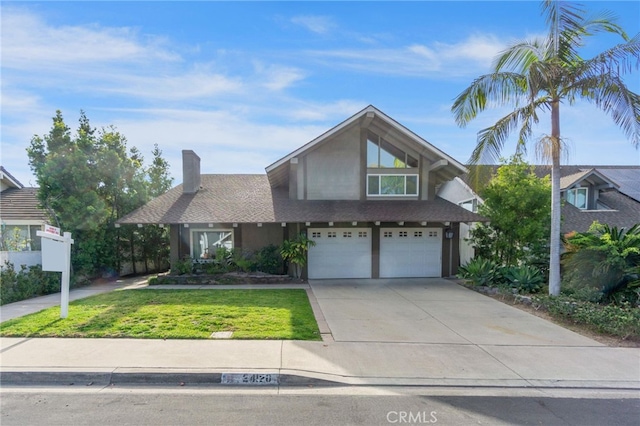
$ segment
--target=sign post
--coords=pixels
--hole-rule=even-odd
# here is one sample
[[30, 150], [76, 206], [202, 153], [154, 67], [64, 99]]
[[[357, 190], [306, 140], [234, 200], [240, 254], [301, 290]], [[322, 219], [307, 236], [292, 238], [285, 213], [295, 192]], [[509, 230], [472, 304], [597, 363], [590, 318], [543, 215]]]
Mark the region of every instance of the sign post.
[[70, 272], [71, 244], [75, 243], [71, 237], [71, 233], [65, 232], [61, 237], [59, 228], [46, 225], [44, 231], [37, 231], [37, 236], [42, 237], [42, 271], [49, 271], [62, 272], [61, 283], [61, 312], [60, 317], [65, 319], [68, 315]]

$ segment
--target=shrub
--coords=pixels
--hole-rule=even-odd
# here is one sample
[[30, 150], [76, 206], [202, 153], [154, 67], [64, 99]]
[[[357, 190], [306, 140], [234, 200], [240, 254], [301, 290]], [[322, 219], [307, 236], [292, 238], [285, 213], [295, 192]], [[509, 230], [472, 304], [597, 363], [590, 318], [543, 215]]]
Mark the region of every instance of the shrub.
[[59, 273], [42, 271], [41, 265], [36, 265], [29, 267], [22, 265], [20, 270], [16, 271], [13, 264], [7, 262], [0, 270], [0, 304], [2, 305], [27, 299], [32, 297], [54, 293], [60, 291], [60, 277]]
[[536, 267], [524, 265], [522, 266], [518, 266], [506, 268], [504, 269], [503, 274], [504, 278], [509, 285], [514, 288], [523, 293], [537, 293], [542, 289], [544, 282], [544, 276]]
[[624, 339], [631, 337], [635, 339], [640, 338], [640, 309], [632, 306], [626, 303], [619, 306], [611, 304], [607, 305], [601, 305], [589, 302], [579, 301], [562, 295], [553, 297], [545, 296], [535, 298], [536, 305], [544, 307], [552, 315], [575, 323], [587, 325], [598, 332], [620, 337]]
[[260, 249], [256, 254], [256, 269], [259, 271], [270, 274], [276, 274], [281, 273], [283, 260], [278, 247], [272, 244], [271, 244]]
[[220, 267], [223, 272], [228, 272], [234, 270], [235, 266], [235, 258], [234, 251], [230, 250], [223, 246], [220, 246], [216, 248], [213, 262]]
[[587, 233], [576, 233], [566, 238], [565, 245], [567, 252], [562, 259], [565, 271], [563, 279], [565, 288], [576, 289], [590, 287], [600, 292], [604, 301], [627, 300], [629, 297], [636, 300], [634, 288], [640, 287], [638, 268], [640, 268], [640, 223], [628, 229], [612, 227], [594, 222]]
[[179, 275], [190, 274], [193, 272], [193, 260], [189, 257], [185, 257], [174, 262], [171, 266], [171, 274], [175, 275]]
[[485, 259], [480, 257], [476, 257], [466, 264], [466, 265], [459, 267], [458, 277], [462, 278], [476, 286], [483, 286], [496, 285], [502, 283], [502, 279], [501, 268], [496, 263], [491, 260]]

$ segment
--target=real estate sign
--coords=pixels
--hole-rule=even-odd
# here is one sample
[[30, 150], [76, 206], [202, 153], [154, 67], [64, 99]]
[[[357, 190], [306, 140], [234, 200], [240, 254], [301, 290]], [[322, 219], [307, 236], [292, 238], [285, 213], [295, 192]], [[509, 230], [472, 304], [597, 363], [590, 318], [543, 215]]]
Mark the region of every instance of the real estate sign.
[[66, 318], [68, 314], [69, 294], [70, 266], [71, 245], [74, 241], [71, 237], [71, 233], [65, 231], [62, 236], [60, 229], [46, 224], [45, 231], [38, 231], [37, 236], [41, 237], [42, 257], [42, 270], [47, 271], [62, 272], [61, 283], [61, 318]]

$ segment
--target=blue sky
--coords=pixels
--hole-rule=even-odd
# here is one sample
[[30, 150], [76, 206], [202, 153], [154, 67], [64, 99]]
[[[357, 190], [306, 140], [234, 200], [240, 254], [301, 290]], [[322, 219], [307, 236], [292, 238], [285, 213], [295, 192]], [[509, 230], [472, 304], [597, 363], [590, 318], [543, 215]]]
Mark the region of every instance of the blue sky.
[[[202, 173], [263, 173], [265, 167], [372, 103], [374, 105], [460, 162], [466, 162], [476, 142], [476, 133], [499, 118], [506, 110], [487, 111], [463, 130], [457, 127], [450, 111], [452, 101], [477, 76], [489, 72], [492, 59], [507, 44], [543, 34], [545, 27], [538, 1], [451, 2], [1, 2], [2, 43], [1, 112], [2, 164], [25, 185], [35, 185], [25, 152], [32, 136], [48, 133], [55, 110], [61, 109], [68, 125], [75, 130], [81, 108], [96, 128], [113, 125], [127, 137], [129, 146], [137, 146], [149, 160], [154, 142], [159, 144], [178, 184], [181, 180], [180, 150], [193, 148], [202, 158]], [[569, 164], [640, 164], [640, 155], [610, 118], [586, 103], [562, 108], [562, 131], [571, 148]], [[640, 1], [598, 2], [582, 2], [590, 11], [609, 9], [619, 16], [621, 24], [630, 35], [640, 32]], [[597, 36], [585, 46], [584, 57], [612, 45], [616, 40], [608, 36]], [[626, 78], [632, 90], [640, 91], [640, 73]], [[550, 130], [545, 117], [535, 135], [541, 136]], [[505, 157], [513, 153], [512, 144], [504, 150]], [[533, 146], [528, 161], [536, 162]]]

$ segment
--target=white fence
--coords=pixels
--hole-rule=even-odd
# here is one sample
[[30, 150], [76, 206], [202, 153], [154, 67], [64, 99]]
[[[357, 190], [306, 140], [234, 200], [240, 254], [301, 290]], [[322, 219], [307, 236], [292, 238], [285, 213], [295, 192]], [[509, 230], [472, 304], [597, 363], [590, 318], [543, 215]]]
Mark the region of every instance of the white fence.
[[0, 267], [5, 265], [5, 261], [13, 264], [16, 270], [19, 270], [21, 265], [31, 266], [36, 265], [42, 265], [42, 251], [0, 251]]

